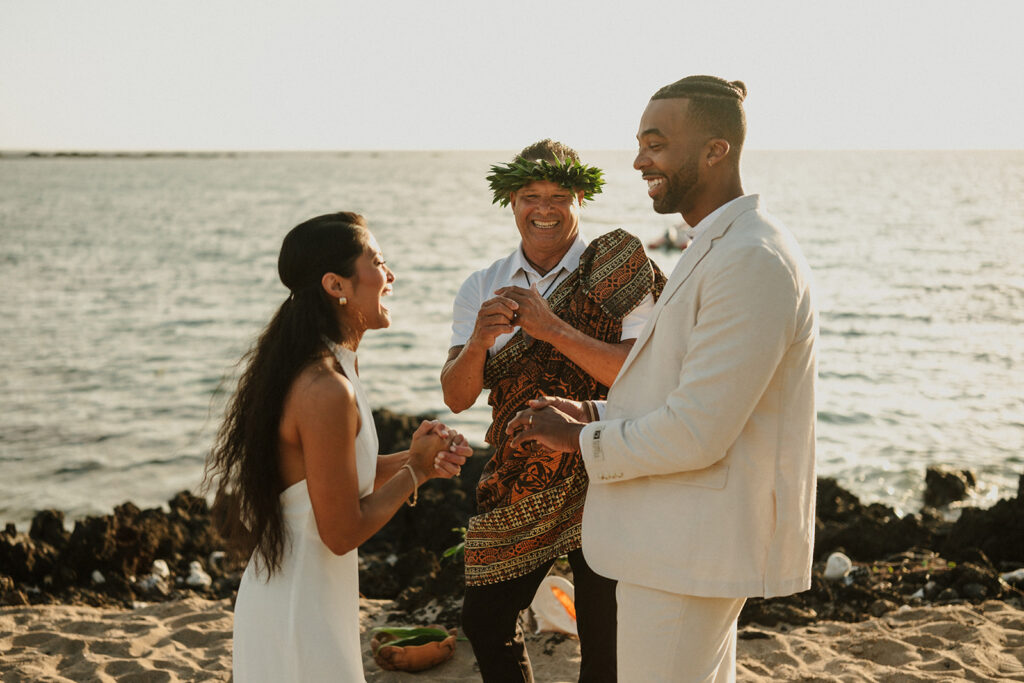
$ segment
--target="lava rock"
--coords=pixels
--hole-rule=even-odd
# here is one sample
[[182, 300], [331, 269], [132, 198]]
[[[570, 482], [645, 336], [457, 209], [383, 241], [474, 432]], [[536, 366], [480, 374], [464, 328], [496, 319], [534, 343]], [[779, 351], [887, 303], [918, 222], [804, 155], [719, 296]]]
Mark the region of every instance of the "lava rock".
[[65, 516], [63, 511], [48, 509], [37, 512], [34, 516], [30, 528], [29, 535], [32, 539], [46, 543], [58, 550], [63, 549], [67, 544], [70, 534], [65, 527]]
[[24, 606], [30, 604], [28, 597], [22, 590], [11, 590], [0, 593], [0, 605], [7, 606]]
[[746, 602], [743, 611], [743, 624], [756, 623], [765, 626], [775, 626], [779, 624], [804, 625], [814, 622], [820, 616], [812, 609], [791, 603], [767, 600], [753, 599]]
[[380, 553], [371, 554], [367, 553], [360, 553], [359, 586], [360, 593], [371, 599], [395, 599], [403, 588], [397, 573], [384, 555]]
[[973, 583], [968, 583], [963, 586], [963, 594], [967, 599], [974, 600], [979, 600], [983, 599], [987, 596], [988, 592], [987, 588], [983, 584]]
[[814, 556], [820, 559], [836, 551], [842, 551], [854, 560], [876, 560], [915, 546], [931, 547], [935, 540], [935, 529], [928, 526], [919, 518], [913, 515], [899, 517], [892, 508], [876, 503], [866, 507], [860, 506], [850, 508], [846, 514], [829, 518], [819, 516], [816, 531]]
[[1024, 562], [1024, 496], [1020, 493], [1024, 485], [1024, 475], [1020, 475], [1017, 498], [1000, 500], [988, 509], [965, 508], [937, 549], [943, 556], [956, 560], [964, 558], [971, 551], [980, 550], [995, 563], [1021, 566]]
[[389, 410], [381, 408], [372, 411], [378, 439], [380, 453], [391, 453], [407, 449], [411, 442], [411, 436], [423, 421], [436, 419], [436, 415], [424, 414], [412, 416], [395, 413]]
[[972, 472], [968, 470], [956, 470], [941, 466], [929, 466], [926, 471], [925, 481], [924, 502], [928, 506], [940, 507], [965, 498], [968, 491], [976, 486], [976, 480]]
[[[1014, 605], [1024, 604], [1024, 592], [999, 577], [1024, 565], [1024, 475], [1016, 499], [1001, 501], [988, 510], [965, 508], [955, 523], [926, 508], [918, 515], [900, 516], [883, 504], [864, 505], [834, 479], [819, 479], [815, 553], [811, 590], [779, 598], [747, 600], [739, 624], [798, 625], [817, 620], [859, 621], [910, 604], [951, 601], [999, 599]], [[168, 509], [143, 510], [128, 502], [116, 508], [112, 514], [79, 519], [70, 533], [65, 529], [63, 514], [53, 509], [36, 514], [29, 533], [18, 533], [13, 523], [0, 530], [0, 602], [7, 604], [58, 602], [127, 607], [135, 600], [174, 599], [195, 591], [186, 582], [191, 562], [203, 562], [213, 584], [199, 592], [205, 597], [230, 598], [234, 595], [249, 554], [229, 548], [221, 536], [223, 508], [210, 509], [205, 499], [183, 491], [169, 500]], [[417, 507], [403, 506], [390, 522], [360, 548], [360, 589], [366, 597], [393, 599], [407, 612], [436, 615], [436, 623], [458, 625], [464, 586], [463, 557], [442, 555], [463, 539], [458, 531], [476, 511], [476, 485], [493, 450], [478, 448], [457, 479], [429, 481], [419, 489]], [[426, 416], [406, 416], [376, 410], [375, 416], [382, 453], [407, 448], [410, 436]], [[135, 579], [149, 573], [155, 559], [165, 561], [169, 572], [165, 589], [145, 592]], [[824, 579], [825, 559], [833, 552], [844, 552], [854, 564], [850, 572], [835, 582]], [[98, 570], [106, 580], [94, 586], [90, 577]]]

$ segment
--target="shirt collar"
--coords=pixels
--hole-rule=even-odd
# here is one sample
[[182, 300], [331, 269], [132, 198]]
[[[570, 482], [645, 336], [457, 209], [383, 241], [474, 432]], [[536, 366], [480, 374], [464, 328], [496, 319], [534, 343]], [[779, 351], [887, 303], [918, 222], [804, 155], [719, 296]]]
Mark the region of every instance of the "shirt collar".
[[578, 232], [576, 238], [558, 264], [542, 276], [536, 270], [526, 259], [521, 243], [516, 251], [511, 265], [513, 274], [521, 272], [532, 274], [538, 280], [559, 274], [562, 270], [573, 271], [578, 267], [579, 261], [588, 244], [587, 240]]
[[693, 240], [704, 231], [713, 224], [716, 219], [722, 214], [729, 205], [749, 195], [743, 195], [721, 205], [701, 220], [697, 225], [687, 229], [686, 233], [689, 238]]

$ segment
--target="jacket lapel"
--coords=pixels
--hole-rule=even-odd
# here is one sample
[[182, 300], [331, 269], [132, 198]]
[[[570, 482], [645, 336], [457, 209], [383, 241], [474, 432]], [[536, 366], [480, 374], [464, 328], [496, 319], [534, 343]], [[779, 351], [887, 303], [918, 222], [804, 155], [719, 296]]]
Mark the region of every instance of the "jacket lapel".
[[730, 206], [705, 230], [684, 251], [669, 277], [661, 294], [653, 309], [650, 317], [623, 363], [616, 378], [623, 374], [649, 339], [658, 318], [671, 295], [677, 289], [689, 278], [695, 268], [707, 255], [717, 240], [725, 234], [734, 222], [742, 214], [759, 206], [759, 195], [751, 195], [737, 200]]

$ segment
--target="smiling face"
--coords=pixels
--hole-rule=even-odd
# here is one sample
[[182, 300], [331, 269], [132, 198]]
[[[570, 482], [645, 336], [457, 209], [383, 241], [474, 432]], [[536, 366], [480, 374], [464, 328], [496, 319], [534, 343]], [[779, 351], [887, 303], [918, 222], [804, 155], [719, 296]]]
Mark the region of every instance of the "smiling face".
[[354, 276], [345, 279], [349, 285], [345, 287], [347, 303], [341, 308], [348, 322], [355, 331], [361, 334], [364, 330], [387, 328], [391, 324], [390, 312], [381, 302], [382, 297], [391, 295], [395, 276], [387, 266], [377, 242], [373, 236], [367, 232], [366, 249], [356, 260]]
[[686, 213], [692, 211], [703, 188], [700, 172], [700, 152], [706, 140], [689, 122], [687, 115], [688, 101], [676, 98], [651, 100], [642, 116], [637, 137], [639, 149], [633, 165], [648, 183], [648, 194], [653, 200], [653, 208], [659, 213]]
[[549, 268], [554, 266], [568, 250], [578, 235], [579, 207], [583, 192], [576, 193], [552, 181], [534, 181], [511, 193], [510, 202], [515, 216], [516, 224], [522, 239], [524, 252], [528, 259], [536, 265]]

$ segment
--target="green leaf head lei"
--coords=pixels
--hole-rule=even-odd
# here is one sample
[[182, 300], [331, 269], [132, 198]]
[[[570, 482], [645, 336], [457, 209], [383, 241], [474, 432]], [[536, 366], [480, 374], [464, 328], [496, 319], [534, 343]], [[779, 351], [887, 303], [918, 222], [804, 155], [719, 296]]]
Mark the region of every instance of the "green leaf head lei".
[[509, 194], [534, 181], [551, 181], [575, 192], [584, 191], [584, 201], [589, 201], [597, 194], [601, 192], [604, 183], [603, 171], [599, 168], [582, 164], [578, 161], [569, 158], [553, 163], [542, 159], [531, 160], [518, 156], [512, 163], [491, 165], [491, 175], [487, 176], [493, 195], [492, 202], [504, 207], [510, 204]]

